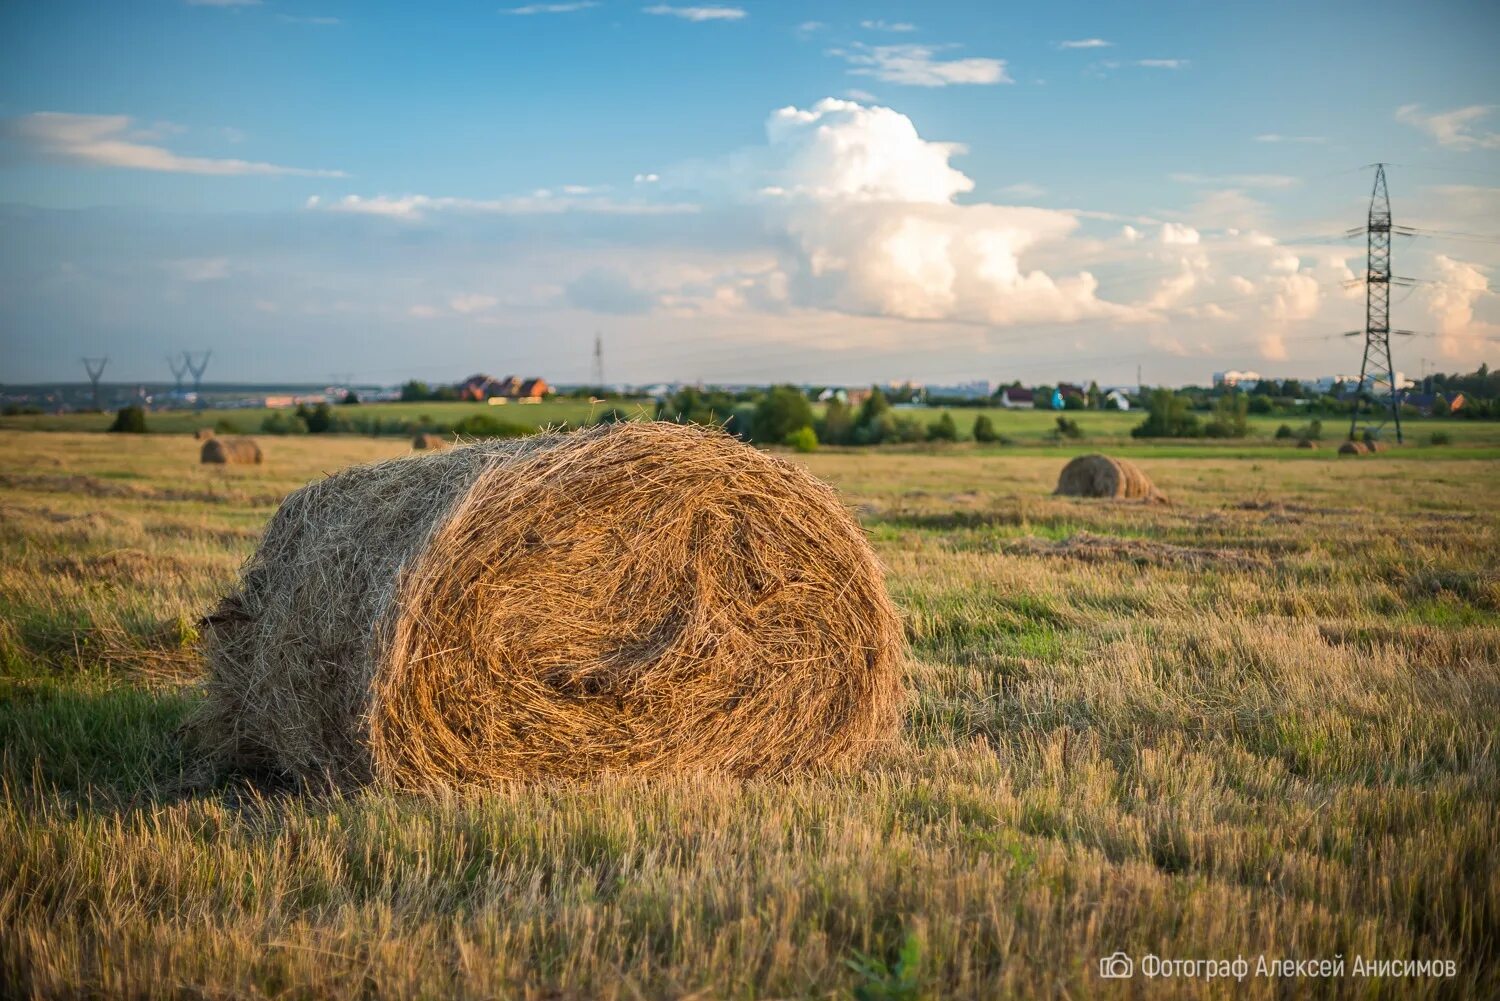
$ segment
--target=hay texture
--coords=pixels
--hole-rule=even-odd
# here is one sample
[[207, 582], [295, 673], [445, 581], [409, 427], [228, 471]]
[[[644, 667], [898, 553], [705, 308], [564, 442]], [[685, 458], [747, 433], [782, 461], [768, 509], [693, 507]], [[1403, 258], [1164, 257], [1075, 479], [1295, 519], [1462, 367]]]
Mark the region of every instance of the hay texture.
[[1364, 443], [1353, 441], [1345, 441], [1340, 446], [1338, 450], [1338, 455], [1360, 455], [1365, 454], [1368, 450]]
[[425, 787], [499, 784], [515, 780], [705, 771], [744, 776], [856, 763], [893, 733], [900, 713], [903, 633], [868, 541], [831, 489], [798, 466], [749, 447], [716, 430], [662, 423], [622, 423], [504, 441], [488, 441], [347, 470], [291, 494], [274, 517], [237, 590], [206, 619], [210, 681], [200, 729], [232, 764], [272, 768], [313, 784]]
[[204, 442], [200, 454], [200, 462], [206, 464], [260, 464], [263, 460], [262, 450], [256, 441], [249, 438], [229, 438], [211, 437]]
[[413, 437], [412, 446], [413, 450], [439, 450], [447, 448], [451, 443], [446, 439], [438, 435], [427, 433], [418, 433]]
[[1167, 498], [1156, 489], [1146, 474], [1129, 461], [1110, 458], [1101, 454], [1089, 454], [1074, 458], [1062, 469], [1054, 495], [1094, 498], [1135, 499], [1163, 503]]
[[206, 441], [216, 436], [213, 429], [208, 427], [203, 427], [196, 430], [194, 434], [195, 441]]
[[1302, 439], [1297, 442], [1295, 447], [1299, 449], [1317, 449], [1318, 445], [1315, 441], [1308, 439]]

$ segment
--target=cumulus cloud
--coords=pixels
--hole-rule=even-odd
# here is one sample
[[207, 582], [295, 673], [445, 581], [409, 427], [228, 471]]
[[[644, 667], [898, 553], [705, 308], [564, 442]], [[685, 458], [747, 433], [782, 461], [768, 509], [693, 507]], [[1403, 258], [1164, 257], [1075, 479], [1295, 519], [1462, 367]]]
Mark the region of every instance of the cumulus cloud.
[[649, 312], [655, 303], [655, 297], [651, 292], [637, 287], [623, 271], [607, 267], [593, 267], [566, 285], [564, 292], [566, 300], [572, 306], [593, 312], [616, 315], [640, 315]]
[[577, 2], [543, 3], [535, 3], [507, 9], [503, 13], [522, 16], [569, 13], [589, 9], [600, 5], [594, 0], [577, 0]]
[[747, 17], [747, 12], [742, 8], [727, 6], [675, 6], [660, 4], [643, 8], [643, 13], [650, 15], [675, 17], [693, 22], [726, 21], [739, 20]]
[[1185, 68], [1190, 65], [1190, 61], [1186, 59], [1166, 58], [1139, 59], [1133, 64], [1140, 67], [1175, 70]]
[[1093, 49], [1111, 47], [1114, 43], [1095, 37], [1075, 40], [1066, 40], [1058, 43], [1059, 49]]
[[1441, 113], [1425, 114], [1419, 104], [1407, 104], [1398, 108], [1395, 114], [1397, 120], [1427, 133], [1442, 146], [1463, 151], [1478, 149], [1500, 149], [1500, 133], [1489, 131], [1474, 131], [1475, 124], [1488, 117], [1495, 108], [1490, 105], [1473, 105]]
[[483, 312], [493, 308], [499, 303], [499, 299], [495, 296], [473, 293], [452, 296], [449, 300], [449, 308], [460, 315], [471, 315]]
[[1480, 297], [1491, 292], [1486, 275], [1479, 265], [1440, 254], [1433, 258], [1439, 275], [1428, 301], [1428, 309], [1438, 328], [1440, 350], [1445, 356], [1456, 357], [1468, 353], [1477, 355], [1486, 338], [1500, 332], [1500, 326], [1476, 320], [1475, 306]]
[[594, 189], [568, 185], [561, 197], [548, 189], [542, 189], [530, 195], [488, 200], [416, 194], [363, 196], [353, 194], [330, 200], [319, 196], [311, 196], [304, 205], [309, 210], [376, 216], [417, 222], [435, 213], [478, 213], [508, 215], [538, 215], [577, 212], [617, 215], [660, 215], [694, 213], [699, 209], [694, 205], [674, 203], [623, 202], [601, 197], [584, 197]]
[[896, 33], [908, 33], [916, 30], [916, 26], [908, 22], [892, 22], [879, 19], [875, 20], [862, 20], [859, 25], [866, 30]]
[[5, 134], [34, 153], [53, 159], [96, 166], [162, 172], [217, 176], [278, 175], [334, 178], [347, 176], [342, 171], [300, 168], [237, 159], [200, 157], [179, 155], [148, 141], [160, 137], [161, 129], [147, 130], [133, 129], [131, 117], [123, 115], [95, 115], [54, 112], [39, 112], [12, 119], [6, 124]]
[[892, 83], [928, 87], [942, 87], [952, 85], [986, 85], [1015, 82], [1006, 72], [1006, 60], [980, 57], [944, 58], [939, 53], [956, 47], [913, 44], [874, 46], [856, 43], [848, 48], [828, 50], [830, 55], [844, 59], [850, 66], [851, 74], [871, 77]]

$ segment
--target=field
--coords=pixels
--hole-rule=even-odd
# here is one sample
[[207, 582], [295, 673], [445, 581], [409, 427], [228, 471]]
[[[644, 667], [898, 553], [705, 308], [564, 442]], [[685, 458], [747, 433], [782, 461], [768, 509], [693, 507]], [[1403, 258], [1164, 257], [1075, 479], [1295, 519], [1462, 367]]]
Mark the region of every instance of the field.
[[[706, 779], [519, 788], [486, 795], [305, 797], [228, 780], [198, 785], [175, 732], [197, 696], [196, 621], [232, 579], [282, 495], [329, 470], [405, 452], [395, 438], [270, 438], [266, 467], [204, 469], [188, 437], [0, 431], [0, 995], [52, 996], [373, 998], [908, 997], [1500, 997], [1500, 456], [1490, 424], [1448, 421], [1456, 442], [1349, 459], [1257, 442], [1131, 448], [1173, 504], [1162, 506], [1056, 499], [1048, 494], [1069, 447], [1039, 445], [1050, 415], [1005, 415], [1035, 433], [1036, 448], [826, 451], [798, 459], [841, 488], [875, 541], [912, 641], [911, 700], [901, 744], [855, 776], [743, 782]], [[1245, 983], [1197, 978], [1100, 980], [1097, 960], [1116, 951], [1175, 959], [1248, 959]], [[1258, 958], [1454, 961], [1453, 976], [1257, 977]], [[1139, 415], [1083, 415], [1105, 441]]]

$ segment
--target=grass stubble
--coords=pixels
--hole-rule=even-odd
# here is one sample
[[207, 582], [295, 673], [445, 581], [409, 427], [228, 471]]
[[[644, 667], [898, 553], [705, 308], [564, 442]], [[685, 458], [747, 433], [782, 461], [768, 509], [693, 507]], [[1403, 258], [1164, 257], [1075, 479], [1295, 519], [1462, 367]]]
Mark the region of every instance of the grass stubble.
[[[1500, 993], [1500, 578], [1500, 475], [1491, 461], [1379, 455], [1349, 463], [1193, 456], [1138, 460], [1175, 502], [1170, 507], [1051, 498], [1059, 460], [1035, 455], [821, 453], [804, 460], [859, 508], [906, 620], [914, 693], [901, 742], [855, 775], [739, 781], [701, 777], [524, 786], [484, 793], [299, 795], [232, 778], [201, 789], [176, 730], [197, 704], [196, 620], [229, 586], [280, 496], [325, 471], [406, 451], [407, 441], [286, 440], [263, 468], [200, 469], [191, 438], [128, 439], [2, 432], [0, 444], [0, 983], [19, 996], [262, 997], [839, 997], [865, 985], [857, 956], [894, 960], [905, 942], [919, 941], [918, 993], [931, 997], [1229, 996], [1482, 997]], [[1100, 981], [1096, 960], [1117, 950], [1177, 958], [1455, 959], [1455, 977]]]

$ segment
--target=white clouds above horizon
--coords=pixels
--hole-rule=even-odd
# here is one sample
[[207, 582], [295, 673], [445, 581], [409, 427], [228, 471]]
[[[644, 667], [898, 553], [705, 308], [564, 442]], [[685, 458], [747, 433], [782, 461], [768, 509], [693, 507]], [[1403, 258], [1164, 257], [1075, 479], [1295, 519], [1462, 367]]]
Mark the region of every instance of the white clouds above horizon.
[[1328, 141], [1326, 137], [1318, 136], [1293, 136], [1274, 133], [1264, 133], [1256, 136], [1255, 141], [1262, 143], [1289, 143], [1312, 144], [1326, 144]]
[[697, 6], [675, 6], [664, 4], [658, 4], [642, 8], [644, 14], [659, 16], [670, 16], [693, 22], [734, 21], [745, 19], [749, 15], [743, 8], [717, 5]]
[[159, 138], [164, 129], [132, 129], [132, 117], [121, 115], [97, 115], [54, 112], [36, 112], [5, 122], [4, 134], [35, 154], [59, 160], [95, 166], [159, 172], [220, 176], [290, 176], [336, 178], [347, 176], [343, 171], [301, 168], [237, 159], [180, 155], [148, 141]]
[[528, 16], [533, 15], [570, 13], [594, 8], [599, 6], [598, 0], [572, 0], [572, 2], [544, 3], [534, 3], [512, 8], [507, 8], [502, 11], [510, 15]]
[[1139, 67], [1165, 69], [1173, 70], [1187, 68], [1190, 64], [1190, 60], [1174, 58], [1150, 58], [1137, 60], [1133, 64]]
[[1066, 40], [1058, 43], [1058, 48], [1066, 50], [1077, 49], [1092, 49], [1112, 47], [1114, 43], [1100, 38], [1095, 37], [1075, 40]]
[[1425, 132], [1442, 146], [1462, 151], [1478, 149], [1500, 149], [1500, 134], [1492, 131], [1475, 132], [1474, 125], [1489, 117], [1494, 110], [1494, 105], [1473, 105], [1439, 113], [1424, 114], [1419, 103], [1400, 106], [1395, 113], [1396, 120]]
[[1213, 176], [1187, 172], [1178, 172], [1170, 175], [1171, 180], [1181, 183], [1197, 185], [1220, 185], [1224, 186], [1273, 189], [1284, 189], [1293, 187], [1300, 183], [1299, 179], [1293, 176], [1276, 174], [1234, 174]]
[[[587, 186], [564, 185], [556, 191], [541, 189], [529, 195], [495, 199], [476, 199], [416, 194], [363, 196], [350, 194], [332, 200], [316, 195], [309, 197], [304, 206], [307, 210], [373, 216], [419, 222], [433, 214], [460, 213], [508, 215], [544, 215], [579, 212], [612, 215], [678, 215], [698, 212], [698, 206], [679, 203], [624, 202], [595, 196], [595, 189]], [[655, 175], [640, 175], [647, 179]]]
[[872, 77], [886, 82], [923, 87], [942, 87], [952, 85], [989, 85], [1015, 82], [1006, 71], [1007, 60], [981, 57], [944, 58], [939, 54], [957, 47], [953, 45], [908, 44], [877, 46], [855, 43], [849, 47], [830, 49], [828, 54], [842, 59], [849, 64], [851, 74]]
[[860, 25], [864, 30], [894, 33], [909, 33], [916, 30], [916, 25], [908, 22], [892, 22], [879, 19], [875, 20], [861, 20]]

